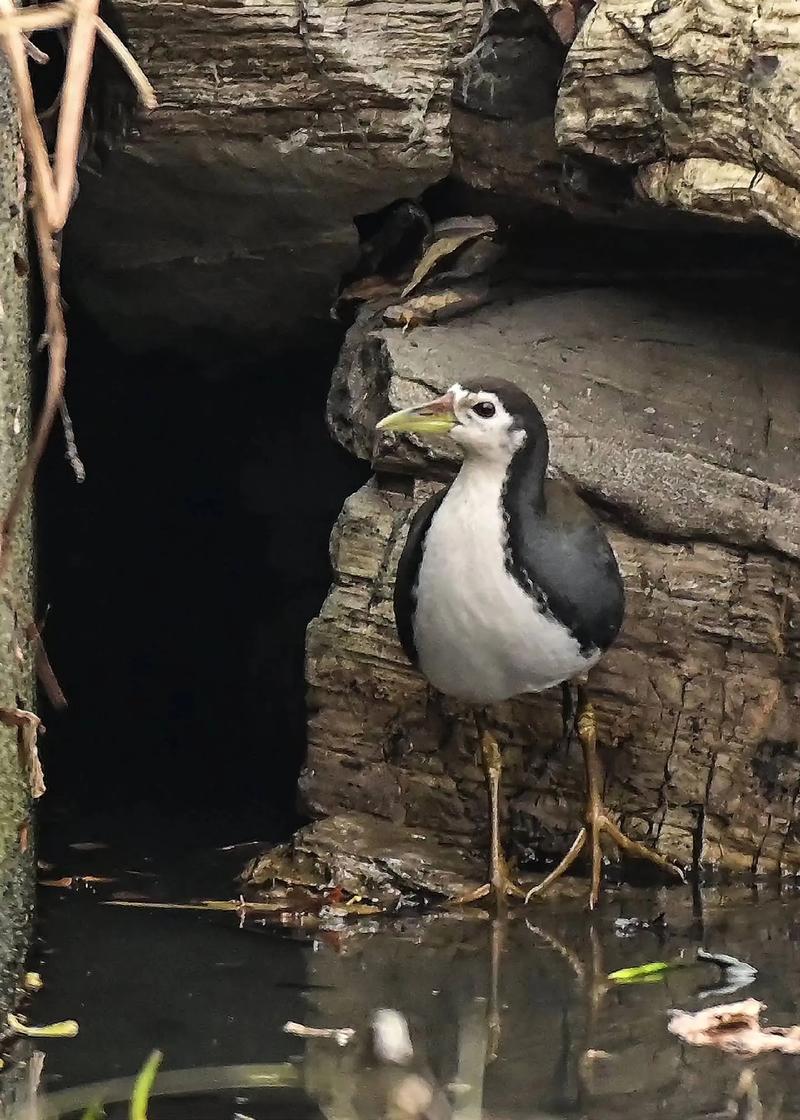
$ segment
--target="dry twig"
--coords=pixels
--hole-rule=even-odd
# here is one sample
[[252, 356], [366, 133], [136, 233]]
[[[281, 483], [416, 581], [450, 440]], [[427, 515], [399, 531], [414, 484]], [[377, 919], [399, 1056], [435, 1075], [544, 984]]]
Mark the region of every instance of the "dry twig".
[[[0, 574], [7, 562], [13, 530], [61, 404], [65, 375], [67, 340], [61, 299], [59, 259], [54, 239], [66, 222], [74, 197], [82, 126], [96, 35], [100, 35], [131, 77], [146, 108], [155, 108], [156, 100], [152, 87], [122, 41], [98, 16], [99, 0], [72, 0], [34, 9], [18, 9], [13, 0], [0, 0], [0, 42], [8, 60], [20, 111], [22, 137], [32, 181], [31, 203], [45, 299], [45, 332], [49, 361], [45, 399], [14, 493], [0, 525]], [[27, 32], [72, 24], [59, 109], [53, 168], [37, 114], [29, 72]]]
[[283, 1032], [298, 1037], [312, 1039], [322, 1039], [335, 1041], [341, 1047], [347, 1045], [355, 1035], [355, 1030], [351, 1028], [326, 1028], [310, 1027], [292, 1021], [284, 1023]]
[[54, 709], [59, 710], [67, 707], [68, 702], [53, 669], [46, 651], [42, 634], [43, 623], [31, 621], [26, 628], [25, 633], [32, 649], [37, 677], [49, 700]]

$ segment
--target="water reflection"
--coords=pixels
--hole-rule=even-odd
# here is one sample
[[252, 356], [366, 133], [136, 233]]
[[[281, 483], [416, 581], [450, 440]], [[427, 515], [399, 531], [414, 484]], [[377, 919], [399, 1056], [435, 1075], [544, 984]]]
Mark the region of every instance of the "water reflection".
[[[711, 995], [724, 1001], [728, 996], [714, 965], [666, 973], [661, 982], [621, 988], [608, 984], [608, 971], [624, 965], [696, 952], [695, 921], [675, 903], [667, 932], [619, 939], [608, 918], [589, 923], [581, 911], [538, 912], [536, 925], [520, 914], [476, 929], [474, 924], [442, 919], [396, 933], [353, 942], [340, 955], [316, 954], [310, 967], [318, 988], [312, 1000], [313, 1022], [356, 1022], [376, 1000], [399, 1008], [407, 1015], [426, 1067], [452, 1097], [456, 1117], [609, 1116], [657, 1115], [677, 1119], [728, 1114], [743, 1067], [741, 1060], [715, 1051], [686, 1047], [666, 1033], [667, 1012], [672, 1006], [695, 1010]], [[799, 977], [796, 966], [795, 906], [778, 901], [757, 906], [747, 899], [723, 904], [713, 896], [705, 914], [708, 943], [754, 961], [761, 970], [748, 991], [768, 1004], [772, 1023], [796, 1022]], [[305, 1085], [326, 1115], [339, 1118], [363, 1115], [358, 1057], [310, 1042], [305, 1055]], [[760, 1098], [784, 1117], [797, 1116], [800, 1075], [793, 1059], [773, 1057], [756, 1063]]]
[[[619, 890], [609, 893], [603, 908], [590, 919], [577, 901], [543, 905], [494, 918], [476, 909], [460, 914], [412, 915], [300, 939], [260, 920], [240, 926], [236, 915], [109, 909], [97, 898], [50, 898], [45, 907], [45, 990], [29, 1010], [35, 1022], [77, 1016], [83, 1029], [76, 1040], [47, 1043], [38, 1112], [24, 1117], [78, 1116], [80, 1107], [103, 1095], [110, 1120], [127, 1115], [126, 1097], [132, 1076], [153, 1046], [167, 1055], [151, 1110], [151, 1120], [230, 1120], [235, 1115], [272, 1120], [323, 1116], [332, 1120], [531, 1120], [538, 1117], [636, 1118], [657, 1115], [668, 1120], [759, 1115], [800, 1119], [800, 1062], [777, 1054], [753, 1062], [754, 1082], [736, 1056], [684, 1045], [666, 1030], [669, 1008], [692, 1010], [736, 997], [712, 963], [667, 972], [655, 983], [616, 986], [606, 979], [613, 969], [658, 960], [695, 959], [698, 947], [733, 954], [759, 968], [746, 991], [768, 1005], [767, 1020], [776, 1026], [800, 1022], [799, 910], [796, 898], [771, 891], [705, 890], [692, 902], [685, 892]], [[376, 1046], [371, 1021], [380, 1008], [395, 1009], [407, 1022], [414, 1055], [408, 1062], [388, 1062]], [[281, 1030], [288, 1019], [321, 1028], [355, 1027], [356, 1037], [344, 1048], [331, 1039], [293, 1039]]]

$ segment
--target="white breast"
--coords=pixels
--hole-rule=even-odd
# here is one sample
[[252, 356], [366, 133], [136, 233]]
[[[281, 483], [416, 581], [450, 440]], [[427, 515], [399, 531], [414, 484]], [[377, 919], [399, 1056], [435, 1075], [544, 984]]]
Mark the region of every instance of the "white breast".
[[488, 704], [527, 692], [539, 692], [586, 670], [598, 659], [583, 657], [579, 644], [566, 628], [542, 612], [505, 569], [506, 534], [500, 499], [506, 464], [478, 460], [466, 462], [431, 522], [425, 541], [418, 582], [414, 635], [421, 671], [440, 692], [478, 704]]

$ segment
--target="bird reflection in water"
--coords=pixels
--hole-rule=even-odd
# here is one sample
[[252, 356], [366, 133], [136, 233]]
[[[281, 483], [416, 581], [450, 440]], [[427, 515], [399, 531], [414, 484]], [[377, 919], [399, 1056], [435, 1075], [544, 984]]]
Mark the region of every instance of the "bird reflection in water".
[[[481, 994], [462, 1003], [457, 1013], [455, 1048], [449, 1069], [437, 1076], [425, 1056], [426, 1044], [434, 1040], [421, 1031], [412, 1032], [405, 1017], [397, 1010], [380, 1008], [346, 1048], [340, 1049], [328, 1043], [310, 1043], [306, 1055], [306, 1087], [325, 1115], [365, 1120], [480, 1120], [485, 1116], [500, 1120], [499, 1114], [487, 1112], [484, 1098], [488, 1071], [504, 1054], [504, 1014], [503, 963], [511, 918], [501, 911], [481, 934], [481, 952], [485, 961]], [[567, 960], [585, 993], [589, 1006], [570, 1013], [586, 1025], [576, 1032], [569, 1023], [554, 1040], [562, 1049], [553, 1069], [564, 1114], [582, 1108], [590, 1086], [591, 1032], [604, 989], [602, 956], [598, 939], [594, 938], [588, 964], [584, 964], [577, 953], [544, 928], [527, 924], [532, 937]], [[526, 1108], [525, 1116], [544, 1119], [549, 1113]]]

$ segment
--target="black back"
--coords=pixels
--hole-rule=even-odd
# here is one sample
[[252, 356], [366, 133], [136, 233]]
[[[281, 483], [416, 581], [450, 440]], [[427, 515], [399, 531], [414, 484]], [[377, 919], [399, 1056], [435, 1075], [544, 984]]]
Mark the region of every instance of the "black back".
[[601, 525], [589, 508], [567, 484], [545, 478], [549, 455], [549, 441], [546, 425], [536, 405], [522, 389], [502, 378], [482, 377], [461, 384], [469, 390], [494, 392], [527, 438], [510, 463], [503, 495], [508, 541], [506, 555], [507, 569], [527, 593], [535, 595], [542, 607], [567, 626], [585, 653], [608, 648], [620, 630], [624, 614], [624, 589], [616, 559]]
[[412, 518], [407, 537], [398, 565], [394, 587], [393, 599], [396, 625], [401, 644], [406, 655], [413, 665], [417, 665], [418, 660], [413, 631], [413, 617], [416, 606], [414, 594], [421, 562], [423, 543], [433, 517], [447, 493], [450, 486], [446, 486], [423, 503]]
[[616, 559], [603, 529], [592, 512], [570, 487], [559, 481], [542, 479], [537, 469], [533, 471], [523, 448], [512, 461], [503, 497], [508, 537], [506, 567], [523, 589], [535, 595], [542, 606], [569, 629], [585, 654], [608, 648], [618, 633], [624, 617], [624, 590]]

